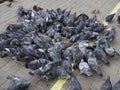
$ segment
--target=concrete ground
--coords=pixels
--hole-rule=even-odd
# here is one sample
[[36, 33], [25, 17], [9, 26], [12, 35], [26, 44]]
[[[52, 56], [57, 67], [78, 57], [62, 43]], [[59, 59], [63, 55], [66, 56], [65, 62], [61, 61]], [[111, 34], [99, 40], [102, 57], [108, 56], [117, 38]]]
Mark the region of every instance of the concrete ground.
[[[60, 8], [70, 10], [71, 8], [72, 12], [77, 12], [78, 14], [83, 13], [85, 13], [89, 15], [90, 16], [92, 16], [91, 11], [95, 9], [99, 9], [100, 10], [100, 14], [97, 15], [99, 20], [102, 22], [103, 22], [104, 18], [107, 14], [109, 14], [119, 1], [120, 0], [15, 0], [15, 1], [12, 5], [12, 7], [8, 8], [6, 5], [9, 3], [7, 2], [0, 4], [0, 30], [1, 32], [5, 31], [6, 26], [11, 23], [15, 23], [17, 19], [16, 13], [18, 6], [22, 5], [23, 6], [26, 8], [33, 8], [31, 7], [35, 4], [40, 6], [44, 8], [45, 9], [54, 9], [59, 7]], [[24, 63], [12, 61], [9, 57], [7, 58], [0, 58], [0, 90], [1, 90], [4, 88], [9, 86], [10, 85], [10, 81], [6, 80], [6, 77], [9, 75], [17, 75], [25, 78], [31, 81], [32, 83], [32, 85], [27, 89], [30, 90], [50, 90], [50, 89], [54, 84], [56, 81], [56, 80], [48, 82], [42, 81], [41, 81], [39, 76], [31, 76], [28, 74], [29, 70], [24, 68]], [[114, 85], [115, 82], [119, 79], [120, 79], [120, 59], [118, 58], [113, 58], [109, 61], [111, 61], [111, 65], [109, 67], [104, 65], [102, 65], [102, 67], [104, 75], [103, 77], [100, 77], [96, 75], [92, 78], [89, 78], [82, 75], [77, 75], [77, 77], [80, 82], [83, 89], [84, 90], [100, 90], [100, 87], [103, 82], [107, 76], [108, 75], [112, 76], [111, 77], [112, 84]], [[117, 22], [116, 20], [117, 14], [112, 24], [111, 25], [115, 26], [117, 30], [115, 42], [112, 42], [112, 44], [116, 49], [116, 50], [120, 51], [120, 41], [119, 43], [120, 36], [119, 27], [117, 26]], [[67, 82], [63, 87], [61, 90], [69, 90], [70, 86], [70, 81], [67, 81]], [[118, 13], [119, 15], [119, 10]]]

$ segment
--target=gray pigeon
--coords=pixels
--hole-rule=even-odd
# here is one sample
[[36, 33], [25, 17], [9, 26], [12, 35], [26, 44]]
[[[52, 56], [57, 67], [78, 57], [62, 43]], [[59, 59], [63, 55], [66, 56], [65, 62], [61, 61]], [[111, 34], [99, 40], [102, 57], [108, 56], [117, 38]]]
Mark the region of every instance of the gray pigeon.
[[21, 77], [12, 75], [13, 76], [8, 76], [7, 79], [11, 80], [13, 83], [11, 87], [9, 87], [6, 89], [4, 90], [23, 90], [29, 87], [30, 83], [31, 85], [30, 81], [27, 80]]
[[96, 47], [94, 52], [97, 59], [101, 60], [107, 65], [111, 64], [110, 63], [106, 55], [106, 54], [100, 46], [100, 45], [99, 41], [96, 41]]
[[72, 66], [70, 60], [64, 60], [62, 63], [63, 68], [64, 67], [67, 72], [72, 72]]
[[70, 79], [71, 77], [65, 69], [66, 68], [60, 67], [56, 68], [56, 71], [55, 71], [57, 74], [58, 78], [61, 78]]
[[50, 62], [48, 63], [43, 66], [42, 66], [39, 68], [35, 70], [30, 71], [29, 74], [32, 75], [38, 75], [36, 74], [41, 75], [43, 75], [49, 71], [52, 67], [52, 62]]
[[106, 39], [105, 44], [105, 45], [104, 49], [107, 55], [112, 57], [113, 56], [120, 56], [120, 54], [115, 50], [116, 49], [111, 46], [110, 45], [108, 41]]
[[112, 90], [112, 85], [110, 80], [110, 76], [109, 75], [103, 84], [102, 83], [101, 90]]
[[108, 28], [107, 28], [105, 32], [105, 35], [108, 41], [113, 41], [115, 38], [116, 33], [116, 29], [112, 26]]
[[73, 75], [72, 80], [71, 86], [70, 90], [82, 90], [82, 88], [78, 80], [75, 75]]
[[120, 90], [120, 80], [118, 80], [115, 84], [113, 88], [113, 90]]
[[101, 69], [96, 58], [94, 54], [90, 51], [88, 54], [88, 64], [91, 68], [92, 70], [96, 71], [98, 75], [103, 76]]
[[84, 74], [88, 76], [88, 77], [92, 77], [93, 75], [93, 73], [92, 73], [90, 68], [87, 62], [86, 62], [82, 59], [80, 63], [79, 62], [79, 66], [80, 74]]

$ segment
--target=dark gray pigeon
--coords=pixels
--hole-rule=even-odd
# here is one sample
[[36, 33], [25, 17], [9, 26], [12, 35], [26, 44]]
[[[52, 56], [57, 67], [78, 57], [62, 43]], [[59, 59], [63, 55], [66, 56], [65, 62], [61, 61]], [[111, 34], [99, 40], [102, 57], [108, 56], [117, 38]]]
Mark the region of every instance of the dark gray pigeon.
[[72, 80], [70, 81], [72, 81], [70, 90], [82, 90], [82, 88], [78, 80], [75, 75], [73, 75]]
[[49, 71], [52, 67], [52, 62], [50, 62], [48, 63], [43, 66], [42, 66], [39, 68], [35, 70], [30, 71], [29, 74], [32, 75], [38, 75], [36, 74], [41, 75], [43, 75]]
[[102, 83], [101, 90], [112, 90], [112, 84], [110, 80], [110, 76], [109, 75], [103, 84]]
[[11, 86], [4, 90], [23, 90], [29, 87], [30, 83], [31, 85], [30, 81], [27, 80], [21, 77], [12, 75], [13, 76], [8, 76], [7, 79], [11, 80], [13, 82], [12, 86]]
[[21, 17], [25, 15], [27, 15], [27, 13], [26, 13], [24, 8], [22, 7], [24, 6], [20, 6], [17, 11], [17, 14]]
[[33, 10], [37, 12], [41, 10], [43, 10], [43, 8], [39, 7], [36, 5], [34, 5], [33, 8]]
[[110, 63], [106, 55], [106, 54], [100, 46], [100, 45], [99, 41], [96, 41], [96, 47], [94, 52], [96, 57], [98, 60], [102, 60], [106, 65], [110, 65]]
[[113, 88], [113, 90], [120, 90], [120, 80], [118, 80], [115, 84]]
[[70, 60], [64, 60], [62, 63], [63, 68], [64, 67], [67, 72], [72, 72], [72, 66]]
[[56, 71], [55, 71], [57, 74], [58, 78], [70, 79], [71, 77], [67, 71], [66, 72], [65, 68], [61, 67], [56, 68]]
[[113, 14], [109, 14], [111, 15], [106, 16], [105, 21], [107, 22], [111, 22], [113, 19], [115, 15], [115, 13]]
[[107, 27], [105, 34], [106, 37], [108, 41], [113, 41], [115, 38], [116, 33], [116, 29], [112, 26], [108, 28]]

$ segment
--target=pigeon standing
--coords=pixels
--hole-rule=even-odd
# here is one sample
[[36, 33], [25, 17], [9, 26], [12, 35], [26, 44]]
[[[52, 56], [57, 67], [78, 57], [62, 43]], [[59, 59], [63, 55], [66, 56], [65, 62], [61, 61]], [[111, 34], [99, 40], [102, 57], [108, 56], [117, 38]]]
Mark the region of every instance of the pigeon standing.
[[110, 63], [108, 59], [107, 58], [106, 54], [100, 46], [100, 45], [99, 41], [96, 41], [96, 42], [95, 55], [97, 59], [101, 60], [107, 65], [111, 64]]
[[72, 82], [71, 85], [72, 83], [70, 90], [82, 90], [82, 88], [78, 80], [74, 74], [72, 78]]
[[55, 42], [60, 42], [61, 41], [61, 37], [60, 33], [56, 32], [55, 31], [54, 40], [55, 38]]
[[110, 80], [110, 76], [109, 75], [103, 84], [102, 83], [101, 90], [112, 90], [112, 85]]
[[120, 56], [120, 54], [112, 47], [110, 45], [108, 41], [105, 41], [105, 45], [104, 49], [107, 55], [112, 57], [113, 56], [117, 56], [115, 55]]
[[108, 28], [107, 27], [105, 35], [108, 41], [113, 41], [115, 38], [116, 33], [116, 29], [112, 26]]
[[90, 68], [88, 64], [82, 59], [80, 63], [79, 62], [79, 66], [80, 74], [84, 74], [88, 76], [88, 77], [92, 77], [93, 75], [93, 73], [92, 73]]
[[89, 52], [88, 55], [88, 63], [91, 68], [92, 69], [96, 71], [98, 75], [103, 76], [101, 69], [95, 56], [92, 52]]
[[106, 16], [105, 21], [107, 22], [111, 22], [113, 19], [115, 15], [115, 13], [113, 14], [109, 14], [111, 15]]
[[67, 72], [72, 72], [72, 66], [70, 60], [64, 60], [62, 63], [63, 68], [64, 67]]
[[39, 7], [36, 5], [34, 5], [33, 8], [33, 10], [37, 12], [41, 10], [43, 10], [43, 8]]
[[11, 87], [9, 87], [6, 89], [4, 90], [23, 90], [29, 87], [30, 83], [31, 85], [30, 81], [27, 80], [21, 77], [12, 75], [13, 76], [8, 76], [7, 79], [11, 80], [13, 83]]

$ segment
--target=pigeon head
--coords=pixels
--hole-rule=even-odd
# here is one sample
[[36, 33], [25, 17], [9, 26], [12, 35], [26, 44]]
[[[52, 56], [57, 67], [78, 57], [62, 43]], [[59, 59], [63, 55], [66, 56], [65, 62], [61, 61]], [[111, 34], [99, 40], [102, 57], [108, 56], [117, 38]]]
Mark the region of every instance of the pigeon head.
[[91, 51], [88, 53], [88, 57], [93, 57], [94, 59], [94, 56], [92, 52]]

